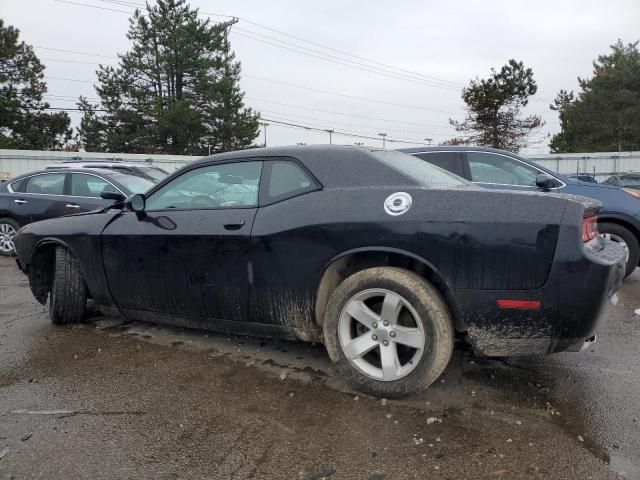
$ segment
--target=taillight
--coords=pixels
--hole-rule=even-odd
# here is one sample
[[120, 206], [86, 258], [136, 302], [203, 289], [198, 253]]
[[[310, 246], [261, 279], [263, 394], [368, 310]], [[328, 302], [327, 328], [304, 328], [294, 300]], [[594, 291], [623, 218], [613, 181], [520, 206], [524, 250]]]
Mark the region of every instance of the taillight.
[[593, 239], [599, 234], [597, 226], [597, 216], [593, 215], [583, 217], [582, 228], [582, 242], [587, 242]]

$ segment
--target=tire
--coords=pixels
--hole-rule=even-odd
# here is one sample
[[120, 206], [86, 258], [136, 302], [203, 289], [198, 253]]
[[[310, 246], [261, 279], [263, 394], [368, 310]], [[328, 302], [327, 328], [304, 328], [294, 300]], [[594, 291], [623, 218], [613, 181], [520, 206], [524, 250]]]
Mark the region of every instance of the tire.
[[598, 224], [598, 229], [600, 234], [613, 241], [626, 244], [628, 251], [628, 256], [626, 268], [625, 277], [629, 276], [634, 270], [637, 267], [640, 260], [640, 245], [635, 235], [628, 229], [620, 225], [613, 223], [603, 222]]
[[81, 272], [79, 260], [72, 255], [68, 249], [61, 247], [56, 247], [54, 272], [50, 295], [49, 309], [51, 322], [57, 325], [81, 322], [85, 314], [87, 295], [87, 289]]
[[[391, 398], [397, 398], [424, 390], [442, 374], [450, 360], [453, 350], [454, 335], [452, 318], [446, 303], [438, 291], [421, 277], [409, 271], [393, 267], [377, 267], [360, 271], [345, 279], [331, 295], [326, 309], [323, 327], [324, 341], [330, 357], [347, 380], [356, 390], [376, 396]], [[388, 369], [382, 368], [384, 359]], [[385, 325], [385, 318], [390, 324]], [[359, 343], [352, 343], [356, 338]], [[358, 352], [365, 352], [358, 357]]]
[[13, 237], [19, 228], [19, 224], [14, 220], [10, 218], [4, 217], [6, 218], [0, 218], [0, 255], [5, 256], [15, 256], [15, 247], [13, 243]]

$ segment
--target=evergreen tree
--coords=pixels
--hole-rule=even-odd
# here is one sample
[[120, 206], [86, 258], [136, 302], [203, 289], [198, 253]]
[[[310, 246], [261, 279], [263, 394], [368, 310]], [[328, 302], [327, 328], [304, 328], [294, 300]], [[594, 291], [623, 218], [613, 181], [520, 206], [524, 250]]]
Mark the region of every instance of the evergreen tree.
[[44, 67], [35, 54], [32, 47], [19, 40], [19, 30], [11, 26], [5, 26], [4, 21], [0, 18], [0, 148], [53, 150], [62, 148], [63, 144], [71, 138], [70, 119], [66, 112], [48, 113], [49, 104], [41, 100], [48, 89], [43, 79]]
[[202, 154], [249, 147], [258, 134], [259, 116], [249, 108], [244, 108], [243, 93], [239, 88], [240, 64], [235, 61], [225, 34], [231, 23], [216, 24], [198, 18], [198, 10], [190, 8], [184, 0], [159, 0], [155, 5], [147, 5], [146, 14], [137, 9], [130, 21], [130, 27], [127, 35], [132, 44], [131, 50], [121, 56], [117, 66], [99, 66], [97, 92], [101, 105], [91, 105], [83, 99], [77, 104], [84, 114], [79, 130], [81, 140], [87, 150], [151, 153]]
[[450, 120], [450, 124], [463, 136], [454, 140], [456, 144], [461, 142], [483, 146], [487, 146], [517, 152], [526, 145], [527, 136], [543, 125], [542, 119], [534, 114], [521, 118], [521, 109], [528, 104], [528, 98], [536, 93], [537, 87], [531, 68], [525, 69], [523, 63], [512, 59], [498, 71], [491, 69], [491, 76], [487, 79], [476, 79], [471, 81], [468, 87], [463, 89], [462, 97], [467, 106], [467, 114], [465, 120], [461, 122]]
[[578, 79], [580, 90], [577, 95], [561, 90], [550, 108], [558, 112], [560, 121], [561, 131], [552, 138], [550, 145], [553, 152], [588, 152], [634, 150], [640, 149], [640, 52], [638, 48], [638, 42], [625, 45], [620, 40], [612, 46], [609, 55], [600, 55], [593, 65], [593, 77], [589, 79]]

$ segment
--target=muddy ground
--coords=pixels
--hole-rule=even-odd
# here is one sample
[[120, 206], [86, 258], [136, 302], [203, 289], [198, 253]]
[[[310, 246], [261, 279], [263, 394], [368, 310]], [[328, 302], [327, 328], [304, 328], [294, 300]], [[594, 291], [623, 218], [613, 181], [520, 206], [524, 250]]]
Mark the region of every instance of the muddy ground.
[[446, 373], [428, 391], [403, 401], [386, 401], [356, 394], [341, 382], [320, 345], [254, 339], [131, 323], [93, 311], [86, 324], [56, 328], [49, 323], [46, 308], [36, 303], [12, 259], [0, 258], [0, 478], [33, 479], [89, 478], [94, 479], [364, 479], [602, 479], [617, 478], [640, 479], [640, 317], [633, 312], [640, 307], [640, 272], [636, 272], [624, 285], [618, 306], [613, 307], [597, 343], [582, 353], [567, 353], [541, 358], [481, 359], [459, 346]]

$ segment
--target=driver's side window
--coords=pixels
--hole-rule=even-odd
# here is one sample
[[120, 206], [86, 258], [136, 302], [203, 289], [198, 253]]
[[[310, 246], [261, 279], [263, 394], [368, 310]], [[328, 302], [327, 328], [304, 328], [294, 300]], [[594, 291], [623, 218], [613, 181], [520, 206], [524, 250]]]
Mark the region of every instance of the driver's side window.
[[152, 194], [146, 201], [146, 211], [173, 209], [211, 209], [253, 207], [257, 206], [259, 186], [262, 165], [262, 161], [244, 161], [238, 162], [205, 166], [188, 171], [181, 175]]

